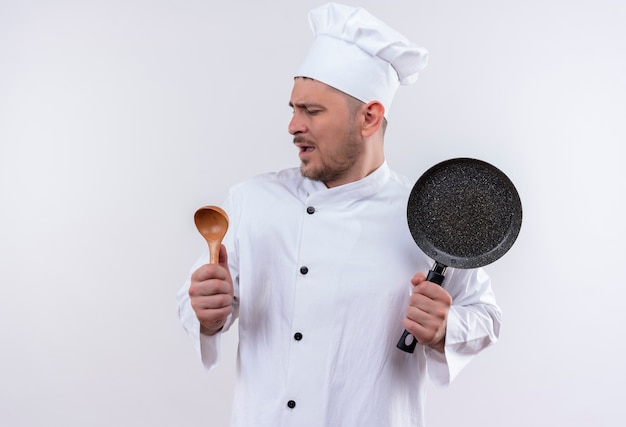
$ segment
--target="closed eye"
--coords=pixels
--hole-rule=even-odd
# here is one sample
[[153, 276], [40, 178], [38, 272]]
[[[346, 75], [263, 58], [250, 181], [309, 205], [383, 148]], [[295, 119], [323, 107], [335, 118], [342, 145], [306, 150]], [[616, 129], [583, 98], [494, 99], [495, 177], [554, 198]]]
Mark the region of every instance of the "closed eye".
[[320, 113], [324, 111], [324, 107], [314, 104], [310, 104], [304, 103], [294, 104], [290, 102], [289, 105], [293, 110], [295, 114], [296, 109], [301, 111], [308, 115], [315, 115]]

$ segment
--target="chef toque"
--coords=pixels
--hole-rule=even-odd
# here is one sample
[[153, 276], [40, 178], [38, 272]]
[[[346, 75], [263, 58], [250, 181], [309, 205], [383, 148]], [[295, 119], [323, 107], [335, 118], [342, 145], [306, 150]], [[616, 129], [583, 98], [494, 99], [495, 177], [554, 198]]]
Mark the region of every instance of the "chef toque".
[[402, 35], [363, 9], [334, 3], [329, 3], [309, 11], [309, 22], [314, 35], [314, 41], [296, 76], [308, 77], [329, 85], [366, 103], [376, 100], [383, 104], [387, 116], [394, 94], [400, 84], [405, 85], [414, 83], [418, 77], [418, 73], [427, 65], [428, 57], [427, 50], [410, 42]]

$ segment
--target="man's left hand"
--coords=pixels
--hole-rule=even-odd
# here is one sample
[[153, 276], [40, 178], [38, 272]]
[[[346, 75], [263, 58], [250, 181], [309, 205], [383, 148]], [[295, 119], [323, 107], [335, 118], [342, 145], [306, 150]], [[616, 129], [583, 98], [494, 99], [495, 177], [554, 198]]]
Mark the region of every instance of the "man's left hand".
[[452, 301], [450, 294], [440, 286], [432, 282], [426, 281], [426, 276], [422, 273], [418, 273], [410, 280], [413, 286], [413, 290], [403, 323], [404, 328], [411, 333], [420, 344], [427, 345], [443, 353], [445, 345], [445, 338], [448, 315]]

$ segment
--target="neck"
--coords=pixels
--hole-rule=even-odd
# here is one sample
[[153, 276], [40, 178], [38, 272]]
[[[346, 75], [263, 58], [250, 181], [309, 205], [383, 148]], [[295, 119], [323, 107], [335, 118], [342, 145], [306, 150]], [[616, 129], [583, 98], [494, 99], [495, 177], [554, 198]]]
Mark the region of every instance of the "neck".
[[360, 155], [359, 159], [352, 167], [348, 174], [337, 180], [324, 182], [327, 188], [331, 188], [336, 187], [361, 180], [372, 173], [380, 167], [385, 162], [384, 152], [382, 148], [382, 141], [379, 145], [378, 143], [372, 144], [368, 142], [364, 144], [363, 151]]

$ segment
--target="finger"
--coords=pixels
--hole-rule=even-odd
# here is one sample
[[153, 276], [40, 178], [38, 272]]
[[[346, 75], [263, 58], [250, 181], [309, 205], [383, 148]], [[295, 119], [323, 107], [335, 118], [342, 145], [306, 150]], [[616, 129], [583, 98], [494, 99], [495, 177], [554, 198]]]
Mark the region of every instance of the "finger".
[[224, 244], [223, 246], [223, 243], [220, 247], [219, 254], [219, 265], [226, 269], [228, 269], [228, 252]]
[[434, 282], [423, 281], [414, 286], [413, 291], [413, 295], [422, 295], [432, 300], [444, 302], [450, 306], [452, 299], [450, 295], [444, 288]]
[[232, 295], [228, 294], [216, 294], [209, 296], [199, 296], [194, 298], [191, 302], [192, 306], [196, 311], [201, 310], [211, 310], [220, 309], [232, 306], [233, 299]]
[[412, 277], [411, 282], [413, 285], [414, 286], [415, 286], [421, 283], [426, 280], [426, 277], [424, 273], [420, 272], [418, 272]]
[[203, 282], [209, 280], [215, 279], [220, 280], [226, 280], [228, 276], [228, 273], [223, 266], [214, 264], [205, 264], [200, 267], [192, 273], [191, 278], [192, 283], [195, 282]]
[[435, 300], [420, 294], [415, 294], [411, 296], [407, 310], [407, 316], [418, 322], [419, 320], [417, 315], [432, 316], [438, 319], [446, 319], [450, 309], [450, 304], [446, 301]]
[[402, 323], [404, 328], [411, 333], [416, 340], [421, 344], [428, 345], [438, 340], [440, 335], [439, 331], [441, 330], [441, 324], [427, 324], [425, 325], [411, 320], [407, 318], [404, 318]]
[[430, 307], [435, 304], [435, 301], [428, 296], [418, 292], [414, 292], [409, 299], [409, 307], [414, 307], [424, 311], [428, 312]]
[[197, 312], [197, 316], [200, 323], [206, 329], [214, 331], [221, 328], [224, 324], [228, 317], [232, 311], [232, 307], [227, 307], [222, 309], [210, 310], [206, 310]]
[[233, 289], [231, 284], [227, 281], [214, 279], [211, 279], [200, 282], [192, 281], [192, 282], [189, 288], [189, 296], [192, 298], [207, 296], [219, 295], [220, 294], [233, 295]]
[[449, 308], [443, 304], [430, 300], [424, 304], [428, 308], [411, 306], [407, 307], [405, 319], [402, 321], [408, 324], [407, 330], [423, 336], [429, 331], [432, 333], [440, 330], [446, 325], [449, 309]]
[[433, 321], [443, 320], [447, 318], [449, 311], [449, 307], [445, 304], [424, 298], [414, 302], [413, 300], [406, 310], [406, 317], [418, 323], [425, 325]]

